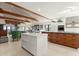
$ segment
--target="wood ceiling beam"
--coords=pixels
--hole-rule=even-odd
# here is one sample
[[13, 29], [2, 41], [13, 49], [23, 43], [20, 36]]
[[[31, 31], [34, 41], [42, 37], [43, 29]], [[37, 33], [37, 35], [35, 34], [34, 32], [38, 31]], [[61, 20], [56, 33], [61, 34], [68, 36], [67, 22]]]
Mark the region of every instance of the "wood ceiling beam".
[[7, 21], [13, 22], [22, 23], [22, 21], [18, 21], [12, 20], [4, 20]]
[[39, 14], [34, 12], [30, 10], [20, 6], [14, 3], [10, 2], [4, 2], [6, 3], [16, 7], [20, 8], [24, 10], [32, 13], [41, 17], [45, 18], [49, 20], [52, 20], [48, 18]]
[[31, 22], [27, 20], [23, 20], [14, 18], [12, 18], [0, 16], [1, 19], [7, 19], [16, 21], [20, 22], [18, 21], [25, 22]]
[[7, 20], [4, 21], [8, 24], [11, 24], [16, 25], [21, 23], [19, 22]]
[[0, 8], [0, 13], [4, 14], [8, 14], [13, 15], [19, 17], [21, 17], [32, 20], [37, 21], [35, 18], [30, 17], [21, 15], [10, 11], [5, 10]]

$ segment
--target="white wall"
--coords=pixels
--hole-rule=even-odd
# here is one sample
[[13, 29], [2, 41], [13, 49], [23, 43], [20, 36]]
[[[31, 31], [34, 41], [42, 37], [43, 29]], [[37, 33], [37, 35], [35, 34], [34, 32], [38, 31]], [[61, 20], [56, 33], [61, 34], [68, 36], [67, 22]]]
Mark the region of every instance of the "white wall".
[[64, 22], [57, 22], [59, 18], [58, 18], [54, 20], [56, 21], [56, 23], [52, 22], [51, 23], [51, 27], [50, 31], [57, 32], [58, 32], [58, 25], [65, 25], [65, 19], [63, 18], [60, 19]]
[[52, 23], [50, 27], [51, 27], [50, 30], [50, 31], [57, 32], [58, 31], [57, 28], [57, 24], [56, 23]]

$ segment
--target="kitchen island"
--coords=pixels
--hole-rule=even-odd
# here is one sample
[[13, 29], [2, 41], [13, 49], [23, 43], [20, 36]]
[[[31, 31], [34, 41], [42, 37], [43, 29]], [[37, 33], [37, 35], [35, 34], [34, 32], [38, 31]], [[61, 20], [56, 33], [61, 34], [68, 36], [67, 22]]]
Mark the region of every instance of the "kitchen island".
[[48, 35], [47, 34], [35, 33], [23, 33], [22, 36], [22, 41], [21, 39], [22, 44], [21, 44], [24, 49], [28, 51], [33, 55], [38, 56], [43, 56], [47, 54], [47, 51], [48, 39], [47, 40]]
[[75, 48], [79, 48], [79, 33], [66, 32], [41, 32], [43, 33], [47, 33], [48, 35], [48, 40], [49, 42], [58, 44], [71, 47]]

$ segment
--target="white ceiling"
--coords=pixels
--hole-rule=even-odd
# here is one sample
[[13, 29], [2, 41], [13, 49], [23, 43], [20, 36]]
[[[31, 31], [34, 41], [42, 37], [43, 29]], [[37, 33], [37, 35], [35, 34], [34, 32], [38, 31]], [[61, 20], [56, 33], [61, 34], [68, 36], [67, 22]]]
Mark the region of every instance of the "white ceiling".
[[[73, 6], [78, 7], [79, 7], [79, 2], [14, 2], [14, 3], [19, 5], [25, 8], [29, 9], [42, 15], [51, 19], [55, 17], [61, 16], [60, 15], [60, 13], [65, 10], [66, 10], [70, 7], [75, 7]], [[66, 11], [66, 13], [67, 13], [67, 12]]]

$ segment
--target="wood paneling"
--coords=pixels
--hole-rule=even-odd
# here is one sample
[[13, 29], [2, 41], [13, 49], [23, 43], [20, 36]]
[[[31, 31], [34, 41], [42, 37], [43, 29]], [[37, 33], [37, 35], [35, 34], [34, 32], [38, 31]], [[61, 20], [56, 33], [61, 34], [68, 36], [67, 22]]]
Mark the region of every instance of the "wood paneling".
[[30, 22], [28, 20], [16, 19], [17, 18], [6, 17], [0, 16], [0, 19], [5, 19], [12, 20], [20, 22]]
[[16, 25], [22, 23], [20, 22], [9, 20], [5, 20], [5, 21], [7, 24], [11, 24]]
[[57, 32], [59, 33], [55, 32], [42, 32], [44, 33], [48, 33], [48, 41], [54, 43], [60, 44], [63, 45], [75, 48], [79, 48], [79, 34], [76, 34], [72, 33], [74, 34], [68, 33], [61, 33]]
[[23, 20], [12, 18], [0, 16], [0, 19], [4, 19], [6, 23], [11, 24], [17, 25], [18, 24], [25, 22], [30, 22], [26, 20]]

